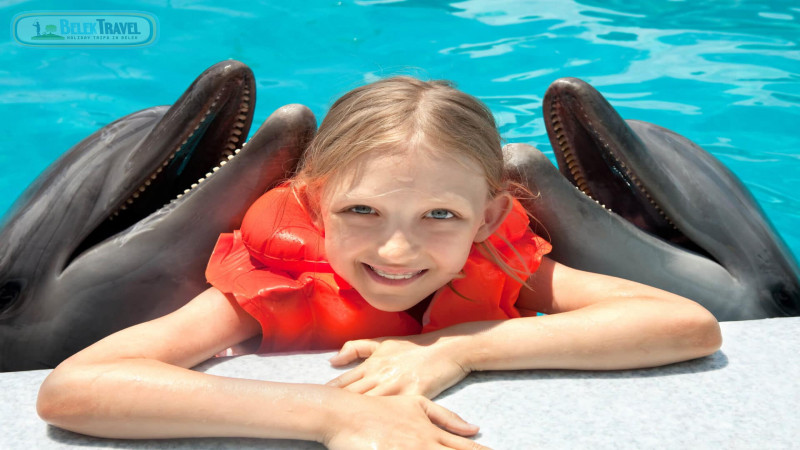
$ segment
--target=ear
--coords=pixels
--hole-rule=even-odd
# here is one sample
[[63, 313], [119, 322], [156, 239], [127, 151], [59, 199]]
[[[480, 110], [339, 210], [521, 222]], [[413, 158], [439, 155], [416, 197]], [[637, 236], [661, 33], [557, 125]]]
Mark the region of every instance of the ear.
[[484, 224], [479, 228], [474, 240], [474, 242], [481, 242], [486, 240], [493, 234], [506, 218], [512, 208], [512, 199], [509, 193], [501, 193], [489, 201], [484, 212]]

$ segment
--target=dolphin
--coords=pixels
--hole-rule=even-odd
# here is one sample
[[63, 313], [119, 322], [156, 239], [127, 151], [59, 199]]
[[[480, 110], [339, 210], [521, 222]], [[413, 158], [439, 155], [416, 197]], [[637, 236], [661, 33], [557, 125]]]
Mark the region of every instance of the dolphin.
[[534, 229], [552, 240], [554, 260], [574, 268], [621, 277], [653, 286], [693, 299], [711, 311], [718, 320], [740, 320], [799, 315], [800, 311], [800, 289], [798, 264], [753, 197], [738, 178], [718, 160], [690, 140], [671, 131], [650, 123], [623, 119], [596, 89], [575, 77], [556, 80], [548, 89], [543, 100], [545, 123], [559, 169], [555, 168], [546, 156], [531, 146], [511, 143], [505, 147], [507, 171], [531, 192], [518, 192], [535, 219]]
[[255, 86], [252, 72], [245, 64], [233, 60], [220, 62], [203, 72], [173, 105], [150, 108], [130, 114], [98, 130], [57, 159], [22, 194], [0, 224], [0, 371], [52, 368], [73, 353], [115, 331], [174, 311], [207, 287], [203, 269], [220, 233], [237, 228], [248, 206], [265, 191], [291, 174], [302, 151], [317, 127], [312, 112], [302, 105], [287, 105], [274, 112], [244, 146], [253, 117]]

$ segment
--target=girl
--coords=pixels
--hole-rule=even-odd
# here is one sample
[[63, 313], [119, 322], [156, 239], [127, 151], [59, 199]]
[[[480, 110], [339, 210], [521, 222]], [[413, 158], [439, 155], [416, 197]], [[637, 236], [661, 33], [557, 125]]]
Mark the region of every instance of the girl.
[[[529, 231], [526, 213], [507, 191], [500, 138], [490, 111], [481, 102], [443, 82], [426, 82], [398, 76], [355, 89], [334, 103], [305, 155], [298, 174], [288, 184], [267, 193], [250, 208], [239, 231], [221, 236], [205, 273], [212, 287], [172, 314], [116, 333], [71, 357], [54, 370], [40, 388], [38, 413], [51, 424], [83, 433], [112, 437], [244, 436], [317, 440], [332, 448], [384, 446], [475, 448], [468, 438], [478, 429], [425, 398], [432, 398], [473, 371], [545, 368], [620, 369], [659, 365], [712, 354], [722, 343], [717, 322], [709, 312], [690, 300], [634, 282], [571, 269], [548, 259], [549, 244]], [[217, 377], [188, 369], [221, 351], [261, 334], [260, 351], [342, 348], [331, 363], [342, 366], [362, 357], [366, 361], [324, 386], [287, 384]]]

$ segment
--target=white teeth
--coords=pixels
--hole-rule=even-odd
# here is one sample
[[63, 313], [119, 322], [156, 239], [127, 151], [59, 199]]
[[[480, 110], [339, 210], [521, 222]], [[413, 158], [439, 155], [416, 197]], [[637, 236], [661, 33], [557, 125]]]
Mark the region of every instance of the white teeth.
[[372, 266], [369, 266], [374, 272], [382, 277], [392, 280], [398, 280], [409, 279], [420, 273], [422, 271], [416, 271], [408, 273], [402, 274], [393, 274], [384, 272]]
[[214, 172], [216, 172], [221, 169], [219, 167], [215, 167], [211, 170]]
[[234, 158], [235, 156], [234, 155], [230, 155], [226, 158], [229, 160], [235, 159]]
[[237, 149], [233, 152], [236, 154], [239, 154], [241, 150], [242, 149]]

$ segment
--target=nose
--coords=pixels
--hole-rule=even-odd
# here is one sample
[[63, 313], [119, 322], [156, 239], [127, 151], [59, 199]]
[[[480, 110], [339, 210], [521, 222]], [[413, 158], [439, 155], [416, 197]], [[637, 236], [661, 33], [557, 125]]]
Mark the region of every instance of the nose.
[[387, 262], [397, 264], [401, 264], [412, 261], [416, 255], [417, 247], [409, 233], [399, 230], [395, 230], [383, 244], [378, 249], [378, 255]]

